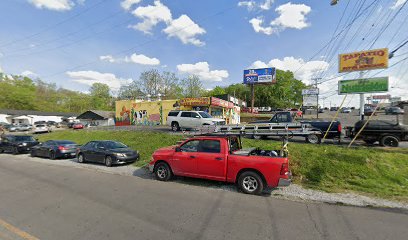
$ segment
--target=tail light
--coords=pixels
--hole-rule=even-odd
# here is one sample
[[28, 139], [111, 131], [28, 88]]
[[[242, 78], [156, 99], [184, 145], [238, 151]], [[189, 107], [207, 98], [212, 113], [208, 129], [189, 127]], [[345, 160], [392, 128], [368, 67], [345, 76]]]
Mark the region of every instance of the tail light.
[[338, 132], [342, 132], [342, 126], [340, 122], [338, 125]]
[[59, 146], [58, 149], [61, 150], [67, 150], [69, 149], [63, 146]]
[[281, 168], [280, 175], [288, 175], [289, 173], [289, 167], [288, 163], [283, 163]]

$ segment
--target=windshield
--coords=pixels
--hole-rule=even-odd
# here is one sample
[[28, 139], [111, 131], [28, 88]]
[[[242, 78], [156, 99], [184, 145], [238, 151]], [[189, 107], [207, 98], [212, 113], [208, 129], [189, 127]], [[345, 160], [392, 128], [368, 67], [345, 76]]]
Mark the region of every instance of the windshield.
[[104, 144], [107, 149], [114, 149], [123, 148], [127, 148], [127, 146], [119, 142], [110, 141], [106, 141], [108, 142], [104, 142], [106, 143]]
[[212, 118], [212, 116], [206, 112], [198, 112], [201, 117], [204, 118]]
[[15, 141], [20, 142], [30, 142], [30, 141], [34, 142], [36, 140], [31, 136], [16, 136], [14, 137]]

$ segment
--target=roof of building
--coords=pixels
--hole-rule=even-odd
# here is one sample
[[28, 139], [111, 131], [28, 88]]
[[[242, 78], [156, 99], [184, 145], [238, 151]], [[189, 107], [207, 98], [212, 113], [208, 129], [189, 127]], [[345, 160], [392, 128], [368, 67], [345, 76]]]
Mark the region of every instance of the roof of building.
[[93, 110], [89, 110], [77, 116], [77, 119], [81, 119], [96, 120], [105, 120], [111, 118], [113, 118], [115, 114], [114, 111], [109, 111]]
[[49, 112], [30, 110], [16, 110], [4, 109], [0, 109], [0, 114], [15, 115], [19, 116], [26, 115], [46, 116], [53, 116], [70, 117], [78, 115], [77, 113], [58, 112]]

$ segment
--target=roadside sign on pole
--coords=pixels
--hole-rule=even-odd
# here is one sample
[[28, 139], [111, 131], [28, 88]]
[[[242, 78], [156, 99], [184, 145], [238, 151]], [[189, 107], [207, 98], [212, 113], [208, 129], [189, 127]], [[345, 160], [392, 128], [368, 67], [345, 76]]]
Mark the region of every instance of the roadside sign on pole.
[[381, 69], [388, 68], [388, 58], [389, 60], [388, 52], [388, 48], [381, 49], [376, 49], [364, 51], [356, 52], [341, 54], [339, 56], [339, 73], [346, 72], [361, 71], [377, 69]]
[[318, 88], [314, 88], [312, 89], [303, 89], [302, 91], [302, 95], [319, 95], [319, 90]]
[[388, 91], [389, 86], [389, 82], [388, 77], [380, 77], [376, 78], [366, 78], [351, 80], [340, 80], [338, 83], [338, 90], [340, 95], [347, 94], [369, 93], [386, 92]]
[[261, 69], [252, 69], [244, 70], [243, 79], [243, 83], [246, 84], [272, 84], [276, 83], [276, 69], [274, 68], [265, 68]]
[[318, 95], [303, 95], [303, 106], [308, 107], [313, 107], [317, 106], [318, 102]]

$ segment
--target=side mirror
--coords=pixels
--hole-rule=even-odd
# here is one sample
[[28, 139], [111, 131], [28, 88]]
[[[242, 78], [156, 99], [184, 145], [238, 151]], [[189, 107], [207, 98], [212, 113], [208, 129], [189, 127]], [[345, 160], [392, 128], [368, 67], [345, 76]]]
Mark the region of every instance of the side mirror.
[[176, 147], [175, 150], [175, 152], [181, 152], [181, 148], [180, 147]]

